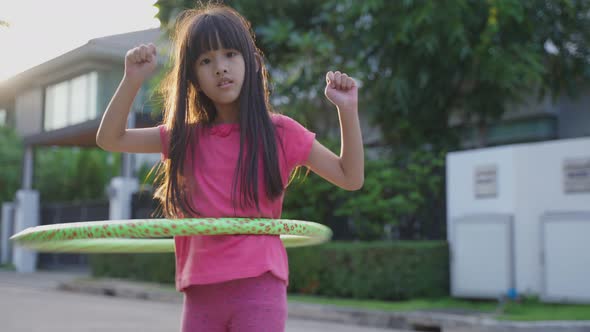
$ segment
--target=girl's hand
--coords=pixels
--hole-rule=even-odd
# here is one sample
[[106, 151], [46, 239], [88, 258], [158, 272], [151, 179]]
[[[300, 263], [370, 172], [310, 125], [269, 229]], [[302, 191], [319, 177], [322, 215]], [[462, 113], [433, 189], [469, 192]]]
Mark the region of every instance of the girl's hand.
[[327, 85], [325, 89], [325, 95], [331, 102], [339, 108], [357, 107], [358, 99], [358, 89], [355, 81], [345, 73], [335, 72], [329, 71], [326, 75], [326, 81]]
[[125, 57], [125, 76], [128, 78], [141, 83], [153, 73], [157, 65], [157, 54], [155, 45], [151, 43], [147, 44], [148, 45], [143, 44], [128, 51]]

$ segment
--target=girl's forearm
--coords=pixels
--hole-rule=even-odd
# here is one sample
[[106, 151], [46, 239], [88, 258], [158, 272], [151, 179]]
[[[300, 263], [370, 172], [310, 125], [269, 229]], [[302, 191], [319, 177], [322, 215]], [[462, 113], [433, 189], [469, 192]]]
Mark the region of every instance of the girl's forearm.
[[338, 108], [338, 112], [340, 121], [341, 133], [341, 148], [340, 161], [341, 167], [351, 189], [360, 189], [364, 181], [364, 151], [358, 111], [358, 105], [345, 108]]
[[124, 76], [122, 80], [103, 115], [102, 120], [97, 133], [96, 141], [99, 146], [106, 150], [111, 150], [113, 146], [116, 146], [117, 140], [124, 135], [127, 127], [127, 120], [133, 101], [137, 94], [140, 88], [142, 83], [129, 79]]

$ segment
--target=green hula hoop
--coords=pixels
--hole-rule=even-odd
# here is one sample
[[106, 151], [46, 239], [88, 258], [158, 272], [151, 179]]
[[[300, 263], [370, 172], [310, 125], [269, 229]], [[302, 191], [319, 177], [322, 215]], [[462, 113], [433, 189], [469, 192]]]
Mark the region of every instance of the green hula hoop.
[[306, 221], [286, 219], [247, 218], [193, 218], [189, 219], [138, 219], [80, 222], [46, 225], [28, 228], [14, 235], [10, 239], [20, 246], [42, 252], [112, 253], [143, 253], [174, 252], [174, 242], [172, 238], [160, 239], [175, 236], [208, 235], [279, 235], [285, 247], [296, 247], [313, 245], [329, 241], [332, 235], [330, 228], [318, 223]]

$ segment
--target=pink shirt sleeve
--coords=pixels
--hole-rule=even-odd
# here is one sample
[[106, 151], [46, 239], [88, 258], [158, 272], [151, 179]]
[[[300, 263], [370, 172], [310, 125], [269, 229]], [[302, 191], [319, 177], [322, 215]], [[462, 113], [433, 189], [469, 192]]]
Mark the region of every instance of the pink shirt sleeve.
[[296, 121], [289, 117], [282, 115], [275, 115], [276, 119], [277, 130], [282, 142], [282, 146], [286, 157], [287, 165], [289, 169], [302, 165], [306, 162], [309, 156], [316, 134], [310, 131]]
[[165, 126], [166, 125], [159, 125], [158, 128], [159, 128], [161, 144], [162, 146], [162, 160], [164, 160], [168, 158], [169, 140], [169, 134]]

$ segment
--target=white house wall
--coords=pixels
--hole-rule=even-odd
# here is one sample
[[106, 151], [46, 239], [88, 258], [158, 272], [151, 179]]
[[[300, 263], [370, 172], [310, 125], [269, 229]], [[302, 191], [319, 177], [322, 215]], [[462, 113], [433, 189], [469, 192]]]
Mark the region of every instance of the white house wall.
[[[590, 211], [590, 192], [565, 193], [564, 161], [569, 160], [590, 160], [590, 137], [497, 147], [484, 149], [454, 152], [447, 155], [447, 208], [448, 238], [452, 249], [454, 222], [466, 216], [494, 214], [502, 214], [513, 215], [514, 227], [514, 255], [516, 283], [516, 290], [520, 293], [539, 294], [542, 288], [541, 249], [541, 217], [544, 213], [553, 212]], [[477, 166], [496, 165], [496, 197], [475, 198], [474, 174]], [[585, 252], [579, 254], [590, 255]]]
[[590, 193], [564, 193], [564, 187], [563, 164], [565, 159], [590, 158], [590, 138], [576, 139], [552, 141], [536, 144], [526, 144], [515, 147], [516, 169], [518, 184], [515, 188], [517, 200], [515, 207], [515, 260], [517, 269], [516, 278], [517, 289], [523, 292], [538, 294], [541, 288], [540, 243], [540, 219], [542, 214], [548, 211], [571, 211], [590, 210]]
[[[447, 206], [447, 222], [467, 215], [495, 213], [512, 214], [516, 205], [514, 185], [515, 187], [514, 152], [511, 148], [499, 147], [482, 150], [473, 150], [450, 153], [447, 157]], [[476, 198], [474, 188], [474, 169], [479, 165], [497, 164], [498, 174], [498, 195], [494, 198]], [[450, 232], [450, 227], [447, 227], [447, 232]]]

